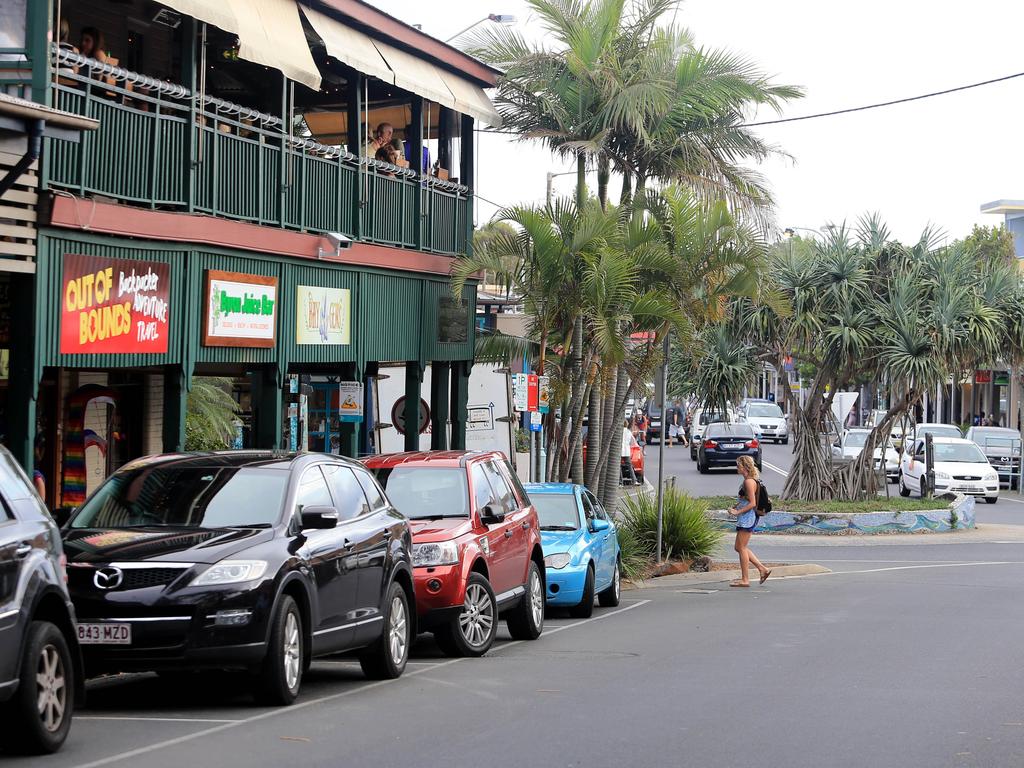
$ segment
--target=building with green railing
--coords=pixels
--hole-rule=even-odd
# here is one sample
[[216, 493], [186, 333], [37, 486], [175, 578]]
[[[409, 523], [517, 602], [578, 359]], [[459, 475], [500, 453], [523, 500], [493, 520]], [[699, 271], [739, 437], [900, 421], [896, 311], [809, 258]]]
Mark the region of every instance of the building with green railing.
[[[186, 444], [186, 401], [194, 376], [228, 378], [239, 406], [237, 447], [335, 450], [352, 456], [374, 451], [390, 413], [380, 416], [374, 384], [381, 362], [406, 364], [406, 424], [419, 422], [422, 372], [431, 365], [430, 433], [435, 448], [464, 445], [467, 382], [473, 358], [475, 285], [454, 298], [449, 281], [451, 262], [470, 247], [473, 227], [474, 130], [501, 122], [485, 93], [498, 74], [487, 66], [358, 0], [64, 0], [59, 3], [9, 0], [0, 14], [14, 32], [0, 40], [0, 89], [99, 123], [76, 140], [44, 138], [42, 155], [31, 171], [34, 198], [0, 199], [0, 327], [12, 353], [0, 379], [3, 439], [27, 467], [42, 471], [54, 505], [73, 502], [123, 461], [154, 452], [182, 450]], [[31, 237], [9, 237], [3, 223], [15, 205], [31, 220]], [[310, 427], [306, 410], [331, 415]], [[408, 429], [407, 445], [418, 446], [419, 436]], [[390, 133], [394, 146], [373, 140]]]

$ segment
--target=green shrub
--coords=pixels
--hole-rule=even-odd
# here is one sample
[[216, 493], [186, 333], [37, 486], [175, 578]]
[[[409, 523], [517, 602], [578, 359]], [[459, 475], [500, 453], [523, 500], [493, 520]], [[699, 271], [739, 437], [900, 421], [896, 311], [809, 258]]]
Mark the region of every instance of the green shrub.
[[[708, 516], [706, 504], [675, 488], [667, 487], [664, 493], [662, 544], [662, 554], [666, 557], [677, 557], [690, 560], [713, 554], [724, 534]], [[619, 528], [620, 541], [631, 539], [630, 545], [650, 559], [655, 556], [657, 531], [657, 499], [652, 494], [623, 498]]]
[[634, 530], [624, 525], [620, 518], [617, 522], [618, 539], [620, 547], [620, 556], [621, 570], [623, 577], [631, 581], [637, 581], [644, 578], [653, 561], [653, 542], [649, 547], [646, 542], [638, 539]]

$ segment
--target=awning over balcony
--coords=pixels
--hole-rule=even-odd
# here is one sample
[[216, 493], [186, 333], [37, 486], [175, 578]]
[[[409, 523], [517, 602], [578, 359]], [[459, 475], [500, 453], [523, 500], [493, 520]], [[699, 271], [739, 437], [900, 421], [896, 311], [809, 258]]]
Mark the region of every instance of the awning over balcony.
[[446, 85], [439, 68], [406, 52], [374, 39], [373, 44], [393, 72], [395, 85], [444, 106], [455, 109], [455, 99]]
[[502, 124], [502, 119], [490, 99], [482, 89], [474, 84], [446, 70], [439, 70], [446, 85], [454, 97], [456, 111], [473, 117], [479, 121], [493, 128], [499, 128]]
[[239, 22], [231, 5], [223, 0], [159, 0], [160, 4], [168, 7], [184, 15], [189, 16], [212, 25], [229, 32], [238, 33]]
[[323, 42], [328, 54], [362, 73], [376, 77], [394, 85], [394, 75], [369, 37], [313, 9], [302, 6], [301, 11], [313, 29]]
[[238, 21], [238, 32], [240, 45], [239, 54], [241, 58], [277, 69], [293, 80], [318, 91], [321, 83], [321, 75], [312, 57], [301, 21], [297, 4], [292, 0], [227, 0], [226, 5], [232, 9]]

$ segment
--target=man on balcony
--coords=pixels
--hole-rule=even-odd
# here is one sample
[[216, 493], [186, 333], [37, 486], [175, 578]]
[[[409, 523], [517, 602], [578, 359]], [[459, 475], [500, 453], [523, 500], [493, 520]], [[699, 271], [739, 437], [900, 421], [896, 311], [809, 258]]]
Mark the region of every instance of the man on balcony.
[[374, 132], [373, 137], [364, 147], [364, 157], [374, 158], [382, 147], [389, 145], [392, 139], [394, 129], [390, 123], [382, 122], [376, 128]]

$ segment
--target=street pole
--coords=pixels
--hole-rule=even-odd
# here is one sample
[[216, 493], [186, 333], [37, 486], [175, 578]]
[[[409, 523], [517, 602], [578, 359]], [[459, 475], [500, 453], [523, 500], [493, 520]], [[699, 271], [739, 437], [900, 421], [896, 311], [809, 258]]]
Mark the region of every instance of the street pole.
[[658, 484], [657, 493], [657, 520], [656, 541], [657, 563], [661, 562], [662, 556], [663, 517], [664, 511], [664, 467], [666, 436], [666, 432], [668, 428], [666, 408], [670, 341], [670, 335], [667, 331], [663, 343], [663, 362], [661, 374], [662, 380], [660, 410], [661, 408], [661, 424], [659, 446]]
[[553, 193], [553, 181], [555, 174], [549, 171], [546, 175], [546, 201], [548, 206], [550, 206], [552, 201]]

